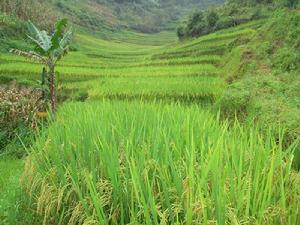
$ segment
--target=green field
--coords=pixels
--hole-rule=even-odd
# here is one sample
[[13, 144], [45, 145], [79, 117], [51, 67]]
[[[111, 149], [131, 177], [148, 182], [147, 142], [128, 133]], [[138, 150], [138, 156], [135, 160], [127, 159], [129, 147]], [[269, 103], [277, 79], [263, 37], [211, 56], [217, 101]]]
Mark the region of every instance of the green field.
[[[0, 198], [0, 207], [5, 209], [0, 214], [3, 224], [57, 224], [62, 225], [89, 224], [152, 225], [235, 224], [272, 225], [283, 224], [294, 225], [299, 223], [300, 175], [292, 167], [297, 143], [286, 146], [284, 142], [285, 130], [271, 127], [262, 134], [260, 125], [242, 124], [235, 120], [231, 121], [223, 120], [218, 108], [218, 102], [228, 87], [227, 77], [240, 66], [240, 50], [248, 40], [259, 32], [265, 21], [255, 21], [240, 26], [220, 31], [194, 39], [179, 42], [173, 32], [164, 32], [154, 35], [123, 31], [113, 34], [91, 34], [80, 28], [75, 35], [72, 50], [57, 66], [60, 95], [66, 96], [66, 102], [62, 102], [55, 117], [51, 118], [49, 127], [42, 128], [29, 153], [19, 187], [15, 177], [10, 173], [3, 171], [10, 181], [9, 185], [14, 188], [5, 200]], [[42, 66], [7, 53], [0, 53], [0, 82], [5, 83], [14, 80], [23, 85], [38, 86], [37, 80], [41, 77]], [[18, 216], [9, 216], [15, 210], [8, 207], [9, 203], [19, 201], [14, 193], [21, 193], [27, 197], [25, 206], [15, 212], [25, 216], [22, 221]], [[21, 161], [0, 160], [0, 167], [16, 166], [15, 171], [22, 171]], [[4, 186], [4, 181], [0, 180], [0, 191]], [[6, 222], [11, 218], [15, 222]]]

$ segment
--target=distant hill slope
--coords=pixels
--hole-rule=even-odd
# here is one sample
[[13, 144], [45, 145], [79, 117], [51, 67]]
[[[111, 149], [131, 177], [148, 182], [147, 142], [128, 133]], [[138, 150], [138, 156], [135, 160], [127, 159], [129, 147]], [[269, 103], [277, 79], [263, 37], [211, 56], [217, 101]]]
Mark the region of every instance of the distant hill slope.
[[80, 0], [82, 1], [74, 0], [55, 0], [53, 2], [56, 8], [63, 13], [72, 17], [75, 23], [95, 29], [100, 27], [117, 28], [124, 27], [147, 33], [157, 32], [163, 30], [173, 28], [182, 15], [186, 14], [196, 7], [199, 8], [205, 8], [210, 5], [223, 2], [223, 0]]
[[55, 17], [62, 16], [67, 16], [76, 24], [95, 30], [101, 29], [113, 29], [128, 28], [143, 32], [150, 33], [156, 32], [167, 29], [174, 28], [178, 20], [182, 16], [188, 13], [195, 8], [205, 8], [213, 4], [222, 3], [224, 0], [52, 0], [48, 1], [44, 0], [25, 0], [21, 1], [15, 0], [0, 0], [0, 12], [17, 15], [23, 19], [31, 19], [38, 23], [50, 23]]
[[219, 3], [224, 0], [127, 0], [21, 0], [0, 0], [0, 52], [6, 52], [11, 48], [24, 48], [27, 30], [26, 21], [31, 20], [41, 28], [48, 30], [52, 30], [55, 23], [59, 17], [66, 17], [75, 25], [77, 30], [84, 30], [84, 32], [96, 34], [104, 39], [113, 39], [120, 36], [127, 31], [136, 31], [142, 33], [158, 33], [165, 30], [175, 30], [179, 19], [184, 15], [188, 15], [191, 10], [204, 8], [215, 3]]

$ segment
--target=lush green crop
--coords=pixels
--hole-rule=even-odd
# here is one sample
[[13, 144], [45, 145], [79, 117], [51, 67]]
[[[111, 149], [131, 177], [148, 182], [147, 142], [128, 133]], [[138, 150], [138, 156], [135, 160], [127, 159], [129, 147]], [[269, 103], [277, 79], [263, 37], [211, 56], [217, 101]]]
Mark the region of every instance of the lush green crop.
[[70, 82], [64, 86], [68, 92], [72, 93], [72, 90], [77, 90], [82, 93], [86, 93], [90, 100], [98, 100], [103, 98], [118, 99], [168, 99], [189, 102], [214, 102], [217, 98], [221, 96], [225, 86], [224, 81], [217, 77], [205, 76], [199, 77], [149, 77], [145, 79], [142, 77], [132, 77], [134, 78], [122, 77], [114, 78], [108, 77], [91, 81], [76, 83], [78, 82]]
[[299, 223], [299, 205], [300, 195], [299, 188], [300, 176], [291, 169], [293, 157], [293, 147], [283, 149], [281, 135], [277, 139], [277, 143], [271, 134], [262, 139], [256, 128], [243, 128], [237, 123], [229, 129], [227, 124], [219, 124], [219, 120], [197, 106], [185, 107], [177, 104], [165, 105], [157, 103], [145, 104], [138, 102], [95, 102], [90, 104], [82, 103], [65, 104], [59, 111], [55, 121], [49, 129], [46, 135], [42, 136], [34, 147], [27, 163], [23, 184], [36, 206], [36, 210], [42, 215], [47, 224], [174, 224], [237, 224], [241, 223], [260, 224], [288, 224], [293, 225]]

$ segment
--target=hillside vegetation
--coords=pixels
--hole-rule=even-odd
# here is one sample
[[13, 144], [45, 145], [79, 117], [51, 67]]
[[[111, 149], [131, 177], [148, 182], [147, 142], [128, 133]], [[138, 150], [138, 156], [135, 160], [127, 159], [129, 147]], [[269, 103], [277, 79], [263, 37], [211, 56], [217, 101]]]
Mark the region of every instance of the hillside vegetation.
[[[175, 31], [166, 30], [150, 34], [133, 31], [124, 18], [120, 20], [127, 24], [127, 28], [108, 25], [104, 21], [98, 24], [84, 26], [76, 10], [108, 4], [105, 0], [89, 2], [81, 1], [76, 6], [68, 1], [48, 2], [50, 9], [78, 20], [69, 53], [57, 66], [57, 87], [60, 105], [55, 114], [41, 112], [34, 101], [40, 95], [42, 65], [11, 54], [7, 50], [14, 46], [27, 51], [32, 45], [21, 40], [26, 32], [24, 19], [16, 14], [2, 13], [3, 41], [0, 56], [0, 125], [0, 158], [1, 173], [0, 188], [4, 194], [0, 196], [0, 224], [67, 225], [86, 224], [134, 224], [138, 225], [169, 224], [187, 225], [200, 224], [237, 224], [274, 225], [281, 224], [294, 225], [300, 223], [300, 176], [299, 172], [300, 86], [299, 74], [300, 18], [298, 9], [274, 8], [275, 12], [268, 10], [264, 17], [249, 20], [237, 25], [178, 40]], [[123, 2], [118, 0], [108, 6], [124, 5], [130, 8], [144, 5], [144, 1]], [[180, 5], [180, 0], [176, 7], [189, 9], [191, 5]], [[15, 31], [20, 24], [23, 30], [19, 36]], [[64, 8], [60, 4], [69, 7], [63, 12], [52, 7]], [[160, 5], [161, 1], [153, 1], [146, 4]], [[109, 15], [98, 16], [111, 22]], [[13, 125], [8, 118], [16, 118]], [[103, 8], [105, 13], [110, 13], [109, 9]], [[165, 10], [169, 7], [165, 1]]]
[[[254, 121], [268, 127], [275, 124], [279, 124], [287, 129], [287, 136], [285, 140], [288, 143], [299, 137], [300, 133], [300, 97], [300, 79], [299, 75], [300, 69], [300, 55], [299, 40], [300, 31], [299, 27], [300, 21], [300, 16], [295, 10], [293, 13], [280, 11], [270, 20], [266, 24], [257, 35], [253, 37], [248, 44], [239, 48], [229, 56], [236, 60], [234, 55], [238, 55], [239, 62], [233, 60], [229, 60], [229, 65], [225, 66], [231, 70], [226, 74], [226, 79], [230, 85], [221, 100], [222, 110], [226, 118], [236, 115], [242, 120], [248, 120], [250, 123]], [[300, 150], [299, 150], [296, 158], [298, 166], [300, 165]], [[233, 71], [231, 63], [236, 66]]]
[[266, 1], [264, 0], [260, 1], [254, 0], [228, 0], [225, 4], [217, 6], [211, 7], [208, 9], [203, 10], [203, 8], [195, 11], [181, 22], [177, 28], [177, 34], [180, 39], [184, 39], [194, 37], [199, 37], [199, 36], [214, 32], [221, 29], [233, 27], [250, 21], [267, 18], [271, 16], [271, 14], [279, 8], [285, 8], [296, 9], [298, 5], [298, 0], [270, 0]]
[[[128, 28], [143, 32], [151, 33], [176, 27], [176, 21], [196, 7], [205, 8], [213, 4], [222, 3], [222, 0], [212, 0], [208, 1], [196, 0], [114, 0], [52, 0], [48, 1], [42, 0], [0, 0], [0, 11], [15, 15], [24, 20], [30, 19], [42, 26], [46, 27], [52, 24], [55, 17], [66, 16], [75, 24], [86, 27], [95, 31], [100, 29], [111, 30], [118, 30], [122, 28]], [[37, 13], [42, 8], [43, 14]]]

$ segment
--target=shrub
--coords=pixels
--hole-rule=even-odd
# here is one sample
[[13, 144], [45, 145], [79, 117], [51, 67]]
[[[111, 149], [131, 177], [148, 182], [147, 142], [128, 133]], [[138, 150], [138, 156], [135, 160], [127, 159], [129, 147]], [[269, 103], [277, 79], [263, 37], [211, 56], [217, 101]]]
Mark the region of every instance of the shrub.
[[219, 16], [216, 11], [212, 10], [213, 11], [210, 11], [206, 17], [208, 24], [208, 25], [210, 28], [214, 28], [219, 19]]
[[184, 38], [186, 34], [184, 33], [186, 33], [185, 28], [186, 25], [182, 23], [177, 27], [177, 35], [180, 40]]
[[[20, 137], [24, 143], [27, 143], [26, 139], [29, 137], [33, 130], [37, 128], [38, 121], [37, 116], [37, 112], [43, 109], [43, 103], [41, 100], [41, 92], [32, 88], [24, 87], [18, 87], [14, 82], [8, 86], [0, 88], [0, 125], [1, 129], [0, 134], [0, 152], [8, 149], [8, 145], [17, 144]], [[19, 150], [15, 149], [15, 153], [19, 156], [23, 155], [23, 151], [19, 152]]]
[[193, 14], [192, 15], [188, 21], [186, 27], [187, 36], [194, 37], [202, 35], [206, 33], [208, 28], [207, 23], [205, 19], [204, 13], [202, 11], [198, 11]]
[[229, 17], [224, 17], [220, 18], [220, 19], [216, 24], [216, 29], [218, 30], [223, 29], [234, 26], [235, 22], [234, 24], [234, 19], [232, 17], [228, 16]]

